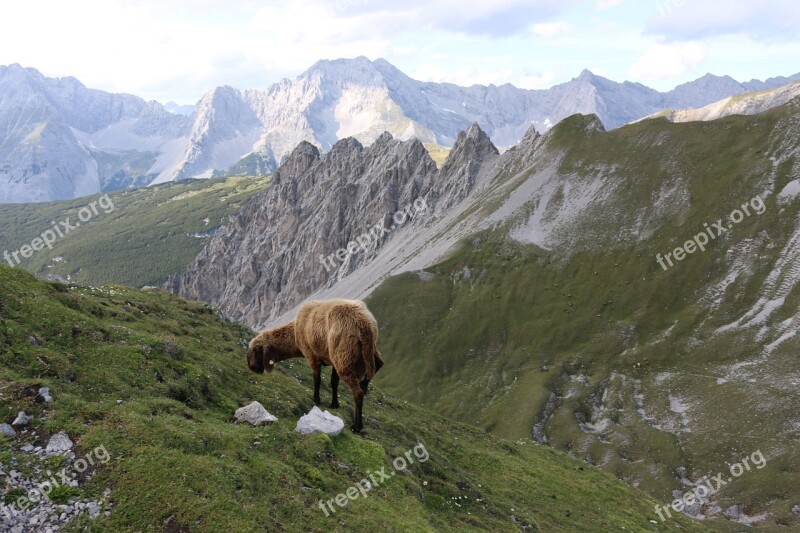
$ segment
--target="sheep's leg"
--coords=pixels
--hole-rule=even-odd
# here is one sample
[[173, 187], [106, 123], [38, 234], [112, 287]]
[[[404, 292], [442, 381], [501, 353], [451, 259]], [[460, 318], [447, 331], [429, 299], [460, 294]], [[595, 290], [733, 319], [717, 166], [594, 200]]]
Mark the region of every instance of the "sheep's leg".
[[355, 410], [354, 423], [351, 428], [353, 432], [358, 433], [362, 432], [363, 426], [362, 412], [363, 404], [364, 394], [362, 390], [358, 387], [352, 387], [353, 391], [353, 395], [355, 403]]
[[330, 407], [333, 408], [339, 408], [338, 394], [339, 376], [335, 368], [332, 366], [331, 379], [331, 383], [332, 399]]
[[313, 397], [313, 401], [315, 405], [321, 405], [320, 391], [321, 383], [321, 366], [318, 365], [312, 368], [313, 374], [313, 382], [314, 388]]

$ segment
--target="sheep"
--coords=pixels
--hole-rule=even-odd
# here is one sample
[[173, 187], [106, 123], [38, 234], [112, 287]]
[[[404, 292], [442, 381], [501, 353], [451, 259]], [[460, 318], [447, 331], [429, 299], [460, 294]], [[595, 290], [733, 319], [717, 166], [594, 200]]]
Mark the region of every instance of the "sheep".
[[313, 400], [315, 405], [320, 405], [321, 366], [332, 366], [331, 379], [332, 400], [330, 408], [339, 408], [338, 387], [340, 378], [350, 387], [355, 401], [354, 421], [352, 431], [358, 433], [363, 429], [362, 409], [363, 397], [367, 394], [369, 382], [384, 364], [376, 345], [378, 334], [377, 322], [364, 303], [356, 300], [335, 299], [310, 301], [301, 306], [294, 321], [279, 327], [262, 332], [250, 342], [247, 357], [248, 367], [255, 373], [272, 372], [275, 363], [291, 358], [305, 357], [312, 370], [314, 386]]

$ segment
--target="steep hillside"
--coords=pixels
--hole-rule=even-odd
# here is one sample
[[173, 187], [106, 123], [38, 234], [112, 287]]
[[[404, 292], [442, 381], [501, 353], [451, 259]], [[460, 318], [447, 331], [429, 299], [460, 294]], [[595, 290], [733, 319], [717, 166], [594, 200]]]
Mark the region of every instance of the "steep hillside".
[[63, 222], [69, 220], [70, 227], [79, 222], [79, 213], [92, 203], [100, 200], [96, 215], [92, 212], [91, 219], [60, 237], [55, 232], [51, 250], [46, 247], [27, 258], [17, 255], [22, 261], [19, 266], [41, 276], [54, 275], [80, 283], [96, 285], [112, 283], [138, 287], [163, 284], [169, 274], [182, 270], [200, 251], [214, 233], [252, 197], [261, 192], [267, 185], [269, 177], [238, 177], [203, 181], [181, 182], [131, 191], [110, 193], [107, 200], [91, 197], [52, 203], [0, 205], [0, 251], [15, 252], [55, 226], [63, 230]]
[[[381, 325], [384, 347], [407, 356], [378, 380], [386, 389], [462, 420], [478, 420], [483, 427], [510, 438], [530, 437], [577, 455], [666, 500], [756, 450], [768, 457], [768, 467], [731, 482], [706, 505], [688, 510], [698, 517], [721, 516], [743, 524], [800, 525], [800, 491], [797, 487], [800, 433], [797, 354], [800, 319], [800, 247], [800, 168], [798, 164], [800, 102], [753, 117], [732, 117], [715, 122], [672, 125], [661, 119], [602, 133], [585, 118], [574, 117], [559, 125], [538, 149], [533, 163], [478, 202], [494, 225], [471, 235], [446, 261], [387, 280], [368, 299]], [[663, 257], [718, 223], [726, 233], [669, 266]], [[408, 379], [411, 375], [426, 375], [424, 382]], [[741, 215], [746, 203], [751, 215]]]
[[[770, 464], [728, 485], [706, 505], [687, 509], [698, 517], [722, 517], [738, 523], [799, 524], [800, 492], [796, 487], [798, 443], [797, 351], [800, 298], [798, 283], [800, 99], [757, 115], [682, 124], [653, 119], [607, 132], [596, 116], [572, 116], [541, 137], [531, 129], [519, 145], [499, 155], [477, 125], [461, 136], [438, 172], [415, 145], [384, 139], [380, 168], [373, 152], [345, 141], [322, 159], [307, 148], [289, 159], [280, 183], [255, 201], [258, 211], [245, 209], [171, 286], [182, 294], [219, 303], [224, 312], [255, 326], [283, 322], [305, 297], [368, 296], [382, 327], [382, 346], [404, 356], [376, 380], [389, 391], [510, 438], [532, 438], [569, 451], [667, 500], [744, 455], [763, 451]], [[400, 226], [363, 252], [355, 248], [328, 270], [320, 268], [320, 254], [346, 247], [377, 221], [387, 222], [412, 197], [411, 190], [423, 193], [430, 211]], [[321, 183], [352, 183], [335, 197]], [[268, 227], [290, 228], [291, 240], [273, 237]]]
[[[73, 470], [92, 449], [108, 452], [81, 477], [76, 487], [58, 486], [58, 500], [65, 509], [80, 509], [84, 502], [100, 501], [98, 517], [90, 518], [91, 511], [71, 511], [67, 531], [364, 531], [379, 523], [383, 531], [619, 531], [705, 531], [682, 516], [661, 524], [654, 513], [656, 502], [635, 489], [563, 453], [528, 442], [509, 442], [374, 390], [366, 403], [366, 435], [302, 436], [293, 431], [296, 419], [310, 408], [310, 373], [303, 362], [282, 364], [274, 374], [263, 376], [248, 373], [242, 348], [252, 332], [217, 319], [213, 309], [156, 291], [140, 291], [119, 287], [83, 288], [40, 282], [25, 272], [0, 265], [0, 412], [3, 422], [11, 422], [20, 409], [35, 417], [26, 432], [0, 437], [0, 471], [14, 470], [38, 483], [45, 478], [35, 470], [38, 460], [51, 470]], [[63, 525], [65, 519], [40, 514], [40, 503], [16, 515], [11, 505], [21, 494], [14, 476], [3, 485], [0, 522], [6, 526], [34, 515], [42, 523]], [[383, 468], [391, 476], [327, 518], [318, 504], [345, 492], [364, 477]], [[272, 425], [255, 428], [230, 422], [234, 409], [254, 399], [280, 419]], [[74, 443], [75, 460], [56, 455], [37, 460], [34, 446], [43, 445], [52, 434], [64, 431]], [[427, 451], [409, 468], [393, 471], [394, 459], [413, 449]], [[36, 403], [36, 391], [43, 386], [49, 387], [53, 403]], [[348, 398], [338, 412], [347, 419], [352, 405]], [[385, 351], [388, 367], [401, 357]], [[39, 530], [33, 521], [25, 531]]]

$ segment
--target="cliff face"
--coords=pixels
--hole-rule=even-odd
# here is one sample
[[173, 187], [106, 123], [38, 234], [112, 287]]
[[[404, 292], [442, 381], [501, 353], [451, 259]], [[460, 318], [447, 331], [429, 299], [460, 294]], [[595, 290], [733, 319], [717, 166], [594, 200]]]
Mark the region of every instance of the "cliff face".
[[276, 173], [269, 188], [253, 199], [219, 232], [182, 275], [172, 277], [165, 287], [181, 296], [217, 303], [227, 316], [254, 325], [263, 324], [292, 308], [315, 291], [328, 287], [372, 260], [387, 242], [412, 233], [442, 210], [459, 202], [471, 191], [480, 166], [497, 156], [497, 150], [476, 124], [460, 136], [452, 153], [440, 172], [419, 140], [399, 141], [386, 132], [368, 149], [352, 138], [340, 140], [323, 158], [315, 146], [307, 142], [300, 143]]

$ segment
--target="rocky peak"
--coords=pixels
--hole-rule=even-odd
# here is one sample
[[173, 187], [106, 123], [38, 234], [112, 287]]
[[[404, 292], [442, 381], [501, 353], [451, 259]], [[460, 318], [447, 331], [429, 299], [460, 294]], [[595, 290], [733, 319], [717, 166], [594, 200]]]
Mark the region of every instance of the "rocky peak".
[[481, 161], [488, 156], [498, 155], [499, 153], [487, 134], [481, 129], [477, 122], [473, 122], [467, 130], [459, 133], [452, 149], [448, 157], [443, 166], [444, 171], [446, 167], [457, 165], [458, 160], [471, 159], [475, 159]]
[[373, 261], [389, 242], [415, 232], [426, 223], [424, 216], [410, 218], [395, 228], [394, 215], [424, 204], [427, 218], [441, 206], [453, 205], [469, 193], [485, 160], [497, 157], [497, 150], [478, 126], [474, 125], [460, 134], [456, 155], [449, 163], [447, 173], [438, 169], [420, 140], [401, 141], [384, 132], [373, 145], [365, 148], [357, 140], [349, 138], [339, 141], [322, 158], [318, 149], [308, 141], [301, 142], [280, 167], [269, 187], [245, 206], [229, 225], [221, 229], [181, 276], [172, 277], [165, 287], [183, 296], [217, 303], [226, 315], [259, 327], [295, 306], [315, 291], [331, 286], [344, 277]]
[[486, 134], [477, 123], [472, 123], [468, 130], [460, 132], [457, 137], [453, 148], [442, 166], [438, 181], [444, 186], [440, 191], [446, 199], [439, 203], [439, 209], [446, 209], [452, 205], [459, 202], [468, 195], [473, 188], [477, 180], [478, 172], [485, 162], [498, 156], [499, 152]]
[[307, 141], [302, 141], [282, 163], [280, 167], [275, 174], [275, 183], [279, 182], [282, 178], [297, 179], [302, 175], [312, 166], [320, 160], [320, 153], [318, 148], [314, 145]]

